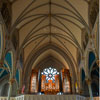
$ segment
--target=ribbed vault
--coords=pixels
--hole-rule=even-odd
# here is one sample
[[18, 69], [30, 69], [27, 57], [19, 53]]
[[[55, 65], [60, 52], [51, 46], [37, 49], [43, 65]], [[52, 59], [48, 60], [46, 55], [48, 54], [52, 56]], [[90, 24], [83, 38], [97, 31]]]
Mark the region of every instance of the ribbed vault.
[[[12, 4], [13, 11], [12, 12], [13, 16], [11, 33], [13, 34], [14, 29], [17, 28], [19, 29], [19, 35], [20, 39], [19, 51], [21, 51], [23, 47], [25, 52], [29, 51], [27, 52], [29, 53], [25, 53], [25, 60], [33, 48], [34, 50], [45, 43], [56, 43], [56, 44], [69, 50], [75, 59], [76, 59], [76, 49], [77, 47], [82, 55], [81, 40], [81, 29], [85, 27], [89, 35], [88, 21], [88, 17], [85, 15], [88, 15], [88, 4], [83, 0], [60, 0], [27, 0], [19, 0]], [[17, 5], [19, 5], [20, 8], [19, 9]], [[78, 1], [78, 5], [77, 3]], [[23, 7], [22, 5], [23, 3]], [[29, 49], [30, 47], [30, 51]]]
[[[45, 68], [49, 67], [49, 65], [55, 68], [59, 71], [61, 71], [62, 68], [66, 68], [69, 69], [71, 77], [74, 82], [77, 80], [78, 80], [77, 73], [77, 65], [76, 67], [74, 63], [72, 59], [71, 61], [72, 57], [71, 59], [70, 56], [65, 52], [64, 52], [62, 48], [55, 46], [57, 45], [51, 44], [53, 45], [49, 44], [49, 45], [47, 44], [45, 45], [39, 49], [35, 51], [33, 50], [30, 56], [28, 58], [26, 63], [25, 61], [24, 67], [23, 80], [23, 84], [25, 84], [26, 88], [25, 92], [26, 94], [29, 90], [30, 83], [29, 85], [29, 83], [31, 75], [32, 68], [35, 69], [40, 69], [41, 71]], [[51, 62], [54, 61], [55, 61], [55, 63]]]
[[[35, 61], [33, 64], [33, 70], [36, 65], [38, 68], [38, 63], [44, 60], [45, 59], [49, 60], [47, 59], [51, 60], [51, 63], [52, 61], [53, 58], [57, 60], [59, 61], [57, 62], [60, 62], [64, 65], [62, 66], [57, 66], [63, 68], [64, 68], [64, 67], [68, 69], [69, 69], [68, 65], [64, 58], [61, 56], [63, 55], [61, 55], [57, 52], [51, 49], [49, 49], [47, 50], [40, 55]], [[51, 65], [53, 68], [53, 64], [52, 62]], [[43, 67], [42, 65], [41, 67]], [[48, 65], [47, 67], [49, 67]]]
[[52, 56], [47, 56], [46, 58], [42, 60], [36, 65], [34, 69], [36, 68], [38, 71], [38, 68], [41, 72], [46, 68], [50, 67], [50, 66], [57, 69], [58, 73], [59, 72], [64, 68], [66, 68], [62, 62], [61, 62], [59, 58], [59, 60], [55, 58]]
[[[77, 75], [79, 70], [77, 66], [77, 50], [81, 55], [83, 54], [82, 43], [82, 29], [85, 28], [88, 34], [90, 33], [88, 25], [88, 5], [86, 1], [84, 0], [18, 0], [12, 4], [12, 21], [11, 34], [15, 34], [14, 31], [16, 28], [19, 32], [19, 46], [18, 53], [18, 57], [23, 50], [24, 52], [24, 75], [27, 70], [29, 74], [30, 73], [29, 70], [32, 70], [32, 65], [34, 69], [34, 66], [35, 68], [37, 64], [50, 55], [54, 58], [55, 58], [63, 64], [63, 65], [71, 70], [73, 70], [74, 74]], [[52, 48], [61, 49], [63, 53], [64, 52], [66, 56], [64, 59], [64, 53], [63, 56], [61, 52], [60, 56], [62, 57], [58, 57], [59, 53], [60, 50], [59, 50], [55, 52], [52, 49]], [[46, 49], [44, 52], [40, 53], [39, 52], [39, 51], [42, 47], [46, 48], [46, 45], [48, 49], [48, 45], [49, 46], [49, 50], [47, 53]], [[64, 61], [64, 60], [65, 58], [68, 59], [69, 60]], [[38, 57], [34, 56], [37, 55]], [[38, 54], [37, 53], [35, 52], [38, 52]], [[34, 58], [36, 57], [37, 59]]]

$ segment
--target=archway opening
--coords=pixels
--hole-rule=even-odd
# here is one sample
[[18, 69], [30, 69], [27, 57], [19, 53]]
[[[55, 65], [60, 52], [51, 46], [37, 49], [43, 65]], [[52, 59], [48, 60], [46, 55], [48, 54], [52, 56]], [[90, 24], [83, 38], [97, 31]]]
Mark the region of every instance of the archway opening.
[[[60, 49], [54, 46], [50, 45], [45, 48], [41, 49], [38, 50], [38, 52], [34, 52], [34, 53], [30, 58], [28, 62], [26, 63], [26, 67], [27, 71], [30, 75], [30, 77], [27, 77], [28, 74], [26, 72], [25, 74], [27, 78], [27, 80], [25, 77], [24, 83], [27, 90], [24, 92], [29, 93], [35, 94], [39, 93], [42, 94], [40, 93], [47, 94], [60, 94], [58, 93], [63, 94], [70, 94], [75, 91], [75, 83], [71, 82], [72, 81], [76, 82], [74, 80], [76, 79], [76, 75], [74, 66], [71, 59], [70, 58], [65, 52]], [[41, 73], [45, 68], [49, 68], [50, 67], [57, 69], [57, 70], [60, 74], [59, 75], [60, 86], [58, 86], [62, 88], [59, 89], [59, 92], [55, 92], [53, 91], [52, 93], [43, 91], [42, 93], [41, 89], [40, 85], [41, 87]], [[68, 78], [70, 86], [70, 91], [69, 91], [62, 87], [67, 86], [63, 84], [68, 84], [63, 81], [67, 81]], [[34, 90], [32, 90], [32, 79], [32, 78], [34, 77], [33, 81], [34, 79], [35, 81], [33, 82], [34, 84], [33, 86]], [[37, 55], [37, 56], [34, 55], [38, 54]], [[73, 77], [74, 75], [74, 79]], [[28, 85], [27, 83], [28, 81]], [[29, 62], [31, 63], [28, 63]], [[71, 84], [72, 83], [74, 84]]]

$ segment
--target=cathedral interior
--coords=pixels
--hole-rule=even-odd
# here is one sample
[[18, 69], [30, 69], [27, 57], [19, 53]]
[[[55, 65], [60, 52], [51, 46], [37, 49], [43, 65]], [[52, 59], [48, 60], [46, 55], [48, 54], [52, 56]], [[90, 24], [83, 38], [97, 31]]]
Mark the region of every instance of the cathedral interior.
[[59, 100], [100, 100], [99, 93], [100, 89], [99, 88], [99, 81], [100, 77], [99, 72], [99, 42], [99, 0], [0, 0], [0, 100]]

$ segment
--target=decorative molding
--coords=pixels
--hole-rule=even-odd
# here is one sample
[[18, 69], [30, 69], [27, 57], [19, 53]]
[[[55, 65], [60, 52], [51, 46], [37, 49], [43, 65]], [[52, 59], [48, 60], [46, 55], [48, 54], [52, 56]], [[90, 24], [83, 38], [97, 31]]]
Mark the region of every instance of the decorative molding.
[[15, 79], [13, 78], [8, 81], [12, 84], [15, 82]]

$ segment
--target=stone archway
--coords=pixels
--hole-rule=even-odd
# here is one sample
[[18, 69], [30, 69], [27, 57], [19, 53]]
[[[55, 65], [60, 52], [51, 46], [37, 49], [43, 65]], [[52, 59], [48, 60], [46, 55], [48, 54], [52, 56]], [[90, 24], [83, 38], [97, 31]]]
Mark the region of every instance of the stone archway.
[[4, 84], [1, 91], [2, 91], [1, 96], [8, 96], [9, 87], [9, 83], [5, 83], [7, 84]]
[[75, 82], [77, 79], [75, 69], [75, 67], [71, 59], [68, 54], [67, 54], [60, 48], [54, 45], [46, 45], [46, 46], [41, 48], [36, 52], [32, 54], [31, 53], [31, 57], [29, 57], [27, 62], [25, 64], [24, 69], [25, 67], [24, 71], [23, 84], [25, 84], [26, 87], [25, 92], [26, 93], [30, 92], [29, 91], [29, 83], [31, 74], [32, 66], [36, 59], [44, 52], [49, 49], [51, 49], [59, 53], [65, 60], [67, 63], [68, 63], [70, 72], [71, 74], [73, 87], [72, 85], [72, 92], [75, 93]]

